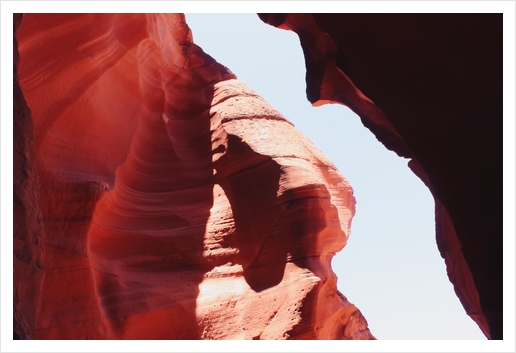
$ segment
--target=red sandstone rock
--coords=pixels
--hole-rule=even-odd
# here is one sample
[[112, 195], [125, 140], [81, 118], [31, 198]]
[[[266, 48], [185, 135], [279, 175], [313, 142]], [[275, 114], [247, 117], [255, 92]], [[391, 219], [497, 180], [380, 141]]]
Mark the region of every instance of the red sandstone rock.
[[30, 110], [27, 106], [24, 96], [19, 85], [17, 72], [19, 62], [18, 45], [16, 38], [16, 32], [22, 21], [22, 15], [14, 15], [14, 40], [13, 47], [14, 51], [13, 124], [14, 135], [13, 144], [14, 159], [13, 188], [14, 233], [13, 238], [13, 265], [16, 274], [13, 279], [14, 297], [13, 309], [14, 313], [14, 331], [20, 336], [30, 339], [35, 339], [36, 318], [34, 314], [37, 309], [41, 288], [40, 284], [45, 274], [41, 269], [43, 252], [42, 239], [44, 235], [44, 229], [41, 225], [42, 217], [40, 203], [40, 196], [37, 181], [37, 174], [35, 166], [33, 121]]
[[363, 122], [387, 148], [404, 157], [411, 158], [409, 165], [431, 190], [436, 202], [436, 241], [447, 268], [448, 275], [464, 308], [488, 338], [503, 339], [503, 299], [502, 162], [503, 31], [501, 14], [333, 14], [260, 14], [263, 21], [276, 27], [296, 32], [299, 36], [306, 63], [307, 98], [312, 104], [339, 103], [346, 105], [358, 114]]
[[[14, 139], [22, 146], [16, 156], [15, 173], [29, 173], [29, 182], [16, 182], [21, 207], [15, 208], [15, 217], [30, 217], [31, 233], [15, 221], [15, 236], [35, 245], [15, 248], [16, 257], [25, 259], [15, 264], [15, 304], [15, 327], [22, 338], [58, 339], [374, 339], [361, 312], [336, 290], [336, 276], [330, 268], [331, 257], [345, 246], [355, 205], [351, 187], [326, 157], [288, 121], [224, 67], [196, 47], [182, 15], [59, 15], [26, 15], [16, 35], [20, 44], [19, 80], [34, 120], [36, 145], [31, 145], [30, 128], [22, 126]], [[25, 105], [16, 109], [15, 121], [32, 123]], [[24, 288], [30, 288], [34, 296], [24, 297]], [[40, 203], [25, 200], [40, 197]], [[36, 224], [39, 213], [43, 221]]]

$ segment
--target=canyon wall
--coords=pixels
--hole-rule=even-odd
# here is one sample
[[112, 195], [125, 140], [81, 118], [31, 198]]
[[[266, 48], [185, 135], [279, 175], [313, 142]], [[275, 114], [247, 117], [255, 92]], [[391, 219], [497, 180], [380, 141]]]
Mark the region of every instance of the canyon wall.
[[435, 198], [436, 240], [440, 252], [445, 261], [449, 278], [467, 314], [473, 319], [488, 338], [503, 339], [503, 189], [502, 185], [503, 73], [503, 14], [327, 14], [259, 14], [260, 18], [270, 25], [297, 33], [305, 56], [306, 68], [307, 98], [315, 106], [330, 103], [344, 104], [354, 111], [385, 147], [410, 160], [409, 166], [429, 188]]
[[332, 163], [305, 137], [289, 121], [225, 68], [195, 45], [183, 14], [29, 14], [14, 16], [14, 331], [21, 339], [373, 339], [363, 315], [336, 288], [337, 279], [330, 266], [331, 258], [346, 245], [355, 208], [352, 188]]

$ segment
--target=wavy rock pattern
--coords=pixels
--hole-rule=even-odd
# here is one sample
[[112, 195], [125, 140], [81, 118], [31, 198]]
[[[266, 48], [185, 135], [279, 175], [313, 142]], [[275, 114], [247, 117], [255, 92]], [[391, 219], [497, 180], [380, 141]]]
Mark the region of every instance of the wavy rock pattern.
[[[330, 259], [345, 246], [355, 205], [351, 187], [330, 161], [287, 120], [225, 68], [196, 46], [182, 14], [103, 15], [26, 15], [16, 35], [20, 49], [19, 81], [35, 122], [34, 167], [37, 171], [37, 190], [42, 203], [41, 260], [26, 258], [27, 265], [15, 264], [16, 292], [21, 298], [20, 288], [33, 288], [36, 297], [15, 304], [15, 323], [29, 323], [17, 331], [22, 338], [60, 339], [374, 339], [358, 309], [336, 290], [336, 275], [331, 271]], [[29, 271], [27, 266], [41, 269], [42, 276]], [[28, 204], [23, 212], [30, 214], [37, 210]], [[26, 141], [21, 133], [14, 140]]]

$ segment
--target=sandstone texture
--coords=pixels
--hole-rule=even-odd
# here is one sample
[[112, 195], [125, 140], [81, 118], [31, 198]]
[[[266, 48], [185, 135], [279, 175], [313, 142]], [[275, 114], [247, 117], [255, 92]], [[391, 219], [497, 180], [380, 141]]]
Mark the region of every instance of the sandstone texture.
[[29, 14], [15, 16], [14, 81], [15, 124], [14, 205], [14, 312], [15, 332], [21, 339], [373, 339], [363, 315], [336, 288], [337, 279], [330, 266], [332, 257], [346, 245], [355, 208], [352, 188], [332, 163], [292, 124], [229, 71], [194, 44], [183, 14]]
[[503, 43], [502, 14], [334, 14], [259, 14], [261, 19], [272, 26], [296, 32], [299, 36], [306, 63], [307, 98], [315, 106], [328, 103], [341, 103], [351, 108], [386, 147], [399, 155], [410, 159], [409, 166], [427, 185], [435, 198], [436, 239], [439, 250], [446, 263], [449, 278], [466, 312], [490, 339], [503, 339], [503, 189], [502, 185], [503, 73]]

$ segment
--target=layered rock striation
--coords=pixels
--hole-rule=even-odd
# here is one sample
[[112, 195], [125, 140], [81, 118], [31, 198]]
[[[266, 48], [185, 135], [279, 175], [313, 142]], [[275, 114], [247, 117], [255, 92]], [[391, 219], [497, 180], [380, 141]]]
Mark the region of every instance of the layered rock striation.
[[221, 65], [194, 44], [183, 14], [151, 14], [39, 15], [15, 16], [15, 42], [18, 41], [19, 63], [15, 44], [15, 177], [15, 210], [14, 315], [16, 333], [26, 339], [374, 339], [362, 314], [336, 289], [336, 277], [331, 268], [331, 258], [346, 245], [355, 206], [352, 188], [332, 163], [284, 117]]

